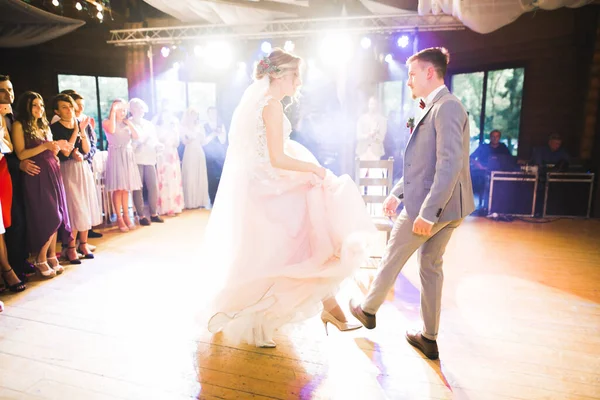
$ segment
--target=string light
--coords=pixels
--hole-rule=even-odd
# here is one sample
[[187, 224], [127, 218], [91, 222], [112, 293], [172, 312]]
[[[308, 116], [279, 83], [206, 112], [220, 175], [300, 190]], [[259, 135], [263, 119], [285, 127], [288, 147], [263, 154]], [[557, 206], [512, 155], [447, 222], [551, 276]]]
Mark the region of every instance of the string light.
[[101, 4], [98, 3], [97, 2], [96, 7], [99, 12], [103, 10], [101, 9], [103, 9]]
[[58, 7], [60, 5], [59, 0], [53, 0], [52, 3], [55, 7]]
[[76, 2], [75, 7], [78, 11], [81, 11], [83, 8], [80, 2], [78, 2], [80, 1]]
[[98, 11], [97, 15], [96, 13], [97, 18], [101, 21], [103, 21], [103, 13], [100, 11]]

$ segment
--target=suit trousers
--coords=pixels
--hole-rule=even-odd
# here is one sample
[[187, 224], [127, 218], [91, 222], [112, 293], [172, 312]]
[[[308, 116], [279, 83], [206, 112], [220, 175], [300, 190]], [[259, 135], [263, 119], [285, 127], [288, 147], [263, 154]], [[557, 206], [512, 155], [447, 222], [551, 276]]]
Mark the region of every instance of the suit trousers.
[[9, 172], [11, 176], [13, 191], [11, 214], [12, 223], [10, 227], [6, 229], [5, 238], [7, 249], [9, 263], [16, 273], [20, 275], [24, 272], [25, 262], [29, 255], [26, 245], [26, 221], [23, 188], [21, 182], [21, 172], [19, 168], [20, 160], [13, 154], [6, 155]]
[[157, 215], [158, 192], [158, 183], [156, 167], [155, 165], [144, 165], [138, 164], [139, 171], [143, 186], [140, 190], [133, 191], [133, 201], [139, 218], [144, 218], [144, 209], [143, 188], [145, 188], [148, 195], [148, 201], [150, 216], [154, 216]]
[[409, 218], [407, 213], [404, 209], [397, 218], [376, 276], [364, 301], [361, 306], [366, 313], [375, 314], [384, 301], [389, 291], [394, 285], [398, 275], [412, 254], [418, 250], [418, 261], [421, 284], [421, 295], [420, 299], [421, 315], [424, 325], [422, 335], [431, 340], [437, 340], [440, 317], [443, 280], [443, 255], [453, 232], [461, 223], [463, 219], [446, 222], [435, 223], [430, 236], [415, 235], [412, 230], [414, 221]]

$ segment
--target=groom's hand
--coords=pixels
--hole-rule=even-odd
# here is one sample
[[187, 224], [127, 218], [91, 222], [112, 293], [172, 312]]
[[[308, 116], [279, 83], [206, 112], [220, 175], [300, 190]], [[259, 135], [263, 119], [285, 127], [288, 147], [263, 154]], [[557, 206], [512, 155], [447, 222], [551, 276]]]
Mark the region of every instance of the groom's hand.
[[432, 224], [424, 220], [419, 216], [418, 216], [413, 225], [413, 233], [417, 234], [418, 235], [428, 236], [431, 234], [432, 228]]
[[383, 206], [384, 214], [389, 217], [394, 216], [398, 207], [399, 203], [399, 199], [393, 195], [389, 195], [384, 201]]

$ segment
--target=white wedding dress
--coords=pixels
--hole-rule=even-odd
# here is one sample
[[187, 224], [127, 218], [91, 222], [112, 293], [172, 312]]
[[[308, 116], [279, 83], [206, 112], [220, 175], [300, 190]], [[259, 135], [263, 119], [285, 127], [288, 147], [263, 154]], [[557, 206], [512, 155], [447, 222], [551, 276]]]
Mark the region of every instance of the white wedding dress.
[[[236, 342], [244, 342], [258, 346], [271, 341], [275, 330], [287, 323], [304, 320], [319, 313], [323, 299], [335, 294], [341, 282], [352, 275], [366, 258], [368, 242], [376, 231], [356, 185], [348, 176], [336, 177], [330, 171], [322, 183], [313, 174], [281, 170], [272, 167], [269, 161], [262, 111], [270, 98], [266, 94], [269, 84], [267, 77], [252, 84], [246, 91], [234, 114], [230, 131], [230, 143], [218, 192], [205, 234], [203, 268], [212, 273], [211, 285], [216, 291], [209, 313], [208, 330], [213, 333], [223, 331], [227, 337]], [[288, 119], [284, 118], [285, 153], [292, 157], [317, 163], [315, 157], [303, 146], [290, 139], [291, 125]]]

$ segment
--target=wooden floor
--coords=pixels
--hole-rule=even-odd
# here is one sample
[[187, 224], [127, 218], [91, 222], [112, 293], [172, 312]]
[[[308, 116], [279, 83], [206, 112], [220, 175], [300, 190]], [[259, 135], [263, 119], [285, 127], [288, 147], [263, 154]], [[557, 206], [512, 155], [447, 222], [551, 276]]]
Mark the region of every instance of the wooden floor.
[[[248, 346], [231, 346], [224, 337], [212, 337], [200, 327], [196, 313], [203, 307], [211, 279], [211, 267], [199, 265], [196, 252], [209, 213], [196, 210], [124, 235], [110, 229], [102, 240], [97, 240], [97, 259], [67, 268], [64, 274], [49, 281], [34, 281], [22, 295], [0, 295], [7, 308], [0, 316], [0, 399], [280, 399], [570, 399], [600, 399], [600, 221], [561, 220], [546, 224], [494, 222], [480, 218], [469, 218], [456, 232], [447, 250], [441, 332], [439, 339], [441, 361], [432, 362], [423, 358], [404, 341], [404, 330], [419, 326], [419, 287], [415, 259], [411, 259], [378, 316], [378, 328], [345, 333], [330, 329], [327, 337], [318, 318], [279, 332], [276, 349], [259, 349]], [[339, 296], [342, 303], [359, 290], [350, 285]], [[363, 270], [357, 280], [366, 286], [374, 271]]]

